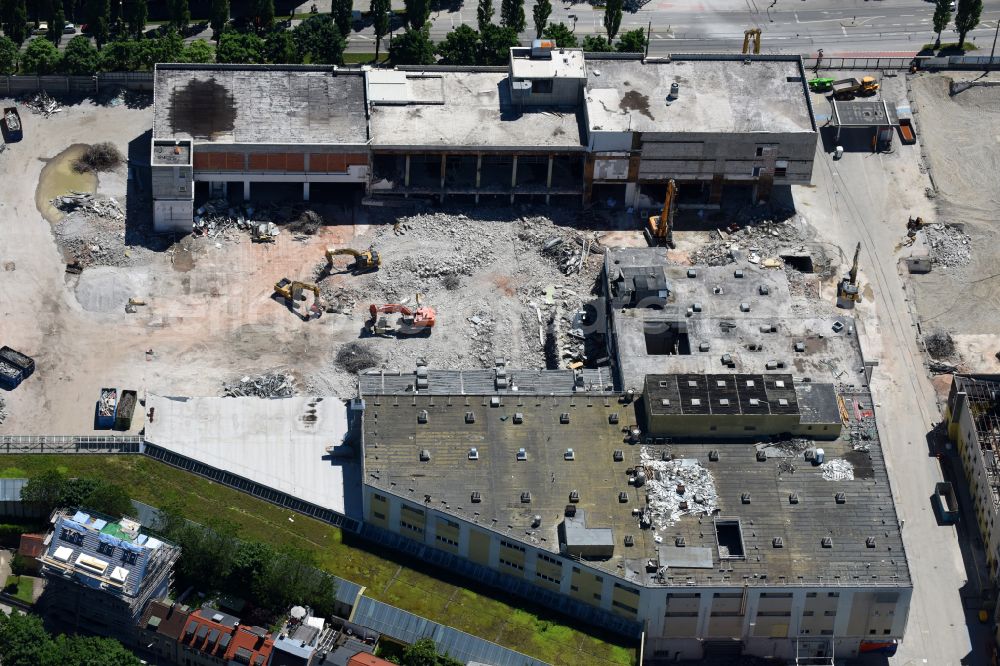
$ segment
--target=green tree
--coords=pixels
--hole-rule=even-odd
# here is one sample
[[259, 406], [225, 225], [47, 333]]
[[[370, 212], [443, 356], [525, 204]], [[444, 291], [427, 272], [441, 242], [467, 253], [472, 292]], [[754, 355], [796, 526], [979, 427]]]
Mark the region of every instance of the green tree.
[[27, 36], [27, 13], [24, 0], [0, 0], [0, 27], [2, 27], [6, 36], [14, 42], [19, 47]]
[[[38, 666], [44, 664], [53, 664], [56, 654], [50, 637], [45, 631], [40, 618], [34, 615], [23, 615], [19, 613], [4, 614], [0, 612], [0, 662], [6, 666]], [[44, 40], [33, 40], [36, 42], [40, 41], [52, 45]]]
[[428, 30], [424, 28], [408, 28], [399, 36], [392, 41], [389, 54], [391, 62], [395, 65], [429, 65], [435, 63], [433, 43], [430, 39]]
[[610, 52], [614, 51], [613, 45], [602, 35], [588, 35], [584, 37], [582, 44], [582, 49], [586, 52]]
[[19, 49], [16, 43], [9, 38], [4, 36], [0, 36], [0, 75], [10, 75], [16, 73], [20, 57]]
[[232, 574], [235, 557], [239, 546], [237, 527], [229, 521], [214, 521], [208, 528], [185, 521], [165, 534], [181, 547], [181, 555], [175, 567], [176, 576], [183, 585], [192, 585], [201, 586], [207, 584], [217, 585], [228, 579]]
[[459, 666], [463, 663], [446, 655], [439, 654], [435, 642], [430, 638], [423, 638], [406, 647], [400, 661], [405, 666]]
[[626, 32], [622, 34], [617, 47], [618, 52], [627, 53], [644, 53], [646, 45], [646, 37], [644, 29], [638, 28]]
[[941, 43], [941, 34], [950, 22], [952, 17], [950, 6], [951, 0], [936, 0], [935, 9], [933, 16], [933, 28], [936, 34], [935, 48], [939, 48]]
[[[126, 516], [135, 515], [135, 509], [128, 492], [123, 487], [112, 483], [102, 482], [81, 502], [81, 507], [111, 516], [116, 518]], [[91, 69], [73, 73], [93, 73], [96, 69], [98, 58], [97, 50], [91, 47], [88, 40], [87, 45], [91, 51], [85, 51], [81, 45], [80, 50], [81, 64], [89, 66]], [[65, 62], [70, 52], [70, 47], [78, 40], [86, 40], [86, 37], [78, 36], [71, 39], [63, 58], [65, 70]], [[176, 62], [177, 58], [171, 61]]]
[[544, 37], [555, 41], [558, 47], [565, 48], [575, 48], [579, 45], [577, 39], [571, 30], [565, 24], [561, 23], [550, 24], [546, 27], [543, 33]]
[[524, 7], [524, 0], [501, 0], [500, 15], [500, 22], [501, 26], [513, 29], [516, 35], [520, 33], [526, 28], [526, 21]]
[[332, 14], [334, 21], [341, 33], [345, 38], [349, 36], [352, 30], [353, 16], [353, 4], [352, 0], [332, 0]]
[[983, 8], [983, 4], [982, 0], [958, 0], [957, 9], [955, 17], [955, 27], [959, 34], [959, 48], [964, 50], [965, 39], [969, 31], [973, 30], [979, 23]]
[[134, 71], [141, 68], [142, 60], [142, 50], [139, 43], [133, 40], [126, 40], [122, 41], [114, 41], [107, 44], [100, 50], [100, 67], [102, 71]]
[[623, 0], [607, 0], [604, 11], [603, 22], [609, 41], [613, 41], [619, 30], [623, 15]]
[[[46, 513], [51, 513], [54, 509], [59, 508], [67, 481], [65, 475], [55, 469], [49, 469], [35, 476], [31, 477], [22, 490], [21, 496], [22, 502], [37, 504], [43, 507]], [[44, 40], [35, 39], [30, 43], [22, 59], [22, 66], [24, 70], [34, 73], [40, 73], [39, 68], [47, 70], [43, 73], [49, 73], [54, 70], [60, 56], [52, 44]]]
[[274, 4], [274, 0], [250, 0], [250, 14], [254, 24], [259, 32], [269, 31], [274, 22], [275, 11]]
[[552, 12], [551, 0], [537, 0], [532, 11], [534, 25], [536, 32], [536, 38], [542, 37], [549, 18]]
[[97, 49], [99, 49], [107, 42], [109, 37], [110, 15], [110, 0], [86, 0], [85, 11], [85, 16], [88, 27], [89, 34], [93, 37], [96, 43]]
[[479, 33], [466, 24], [462, 24], [447, 34], [444, 40], [437, 45], [437, 52], [441, 57], [441, 64], [448, 65], [456, 65], [473, 66], [478, 64], [478, 60], [480, 45], [480, 38]]
[[148, 16], [148, 11], [147, 0], [124, 0], [123, 11], [123, 19], [127, 26], [127, 31], [128, 35], [136, 39], [141, 39], [145, 30], [146, 23]]
[[53, 0], [50, 6], [51, 10], [47, 16], [48, 28], [47, 37], [53, 44], [58, 45], [61, 41], [66, 23], [65, 13], [61, 0]]
[[[90, 39], [83, 35], [77, 35], [69, 41], [63, 54], [60, 68], [63, 73], [74, 75], [89, 75], [97, 72], [99, 65], [99, 56], [98, 51], [91, 43]], [[88, 508], [94, 508], [98, 510], [102, 510], [87, 504]]]
[[390, 0], [371, 0], [370, 5], [370, 15], [372, 19], [375, 40], [376, 56], [377, 62], [382, 40], [389, 31], [391, 15], [391, 7]]
[[342, 34], [330, 14], [315, 14], [306, 19], [294, 29], [293, 34], [294, 40], [303, 59], [308, 58], [309, 62], [316, 64], [341, 64], [346, 43]]
[[218, 40], [229, 21], [230, 15], [230, 4], [229, 0], [212, 0], [210, 25], [213, 31], [213, 39]]
[[169, 26], [177, 30], [182, 31], [186, 29], [191, 21], [191, 16], [189, 0], [168, 0], [168, 12], [170, 20]]
[[497, 26], [490, 24], [480, 34], [480, 51], [477, 65], [502, 65], [508, 62], [510, 48], [519, 44], [518, 37], [513, 28]]
[[411, 28], [418, 29], [422, 27], [429, 18], [431, 9], [430, 4], [430, 0], [404, 0], [406, 18]]
[[271, 63], [282, 64], [298, 64], [302, 62], [302, 55], [297, 43], [292, 33], [286, 30], [274, 30], [266, 37], [265, 42], [264, 52], [266, 60]]
[[216, 50], [216, 63], [247, 63], [252, 64], [264, 62], [264, 41], [258, 35], [232, 32], [224, 32], [219, 38]]
[[97, 664], [104, 666], [139, 666], [140, 662], [137, 657], [124, 648], [118, 641], [106, 638], [96, 637], [70, 636], [60, 635], [54, 642], [56, 651], [60, 656], [60, 666], [90, 666]]
[[492, 0], [479, 0], [477, 7], [477, 25], [479, 32], [483, 32], [486, 26], [491, 25], [495, 9]]
[[228, 583], [231, 590], [250, 590], [255, 583], [264, 573], [269, 565], [277, 556], [276, 551], [268, 544], [255, 541], [244, 541], [239, 544], [234, 554], [233, 564]]
[[203, 39], [198, 39], [191, 42], [184, 48], [183, 57], [183, 62], [190, 63], [211, 63], [215, 61], [215, 52], [213, 46]]

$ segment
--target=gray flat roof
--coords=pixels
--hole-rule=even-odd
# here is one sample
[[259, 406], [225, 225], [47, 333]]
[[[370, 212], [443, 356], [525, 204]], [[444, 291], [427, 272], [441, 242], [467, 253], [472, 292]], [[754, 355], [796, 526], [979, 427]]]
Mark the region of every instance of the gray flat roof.
[[832, 119], [834, 126], [849, 127], [874, 127], [895, 126], [899, 124], [894, 103], [891, 105], [883, 100], [853, 101], [842, 101], [832, 100], [832, 106], [833, 112]]
[[[698, 584], [725, 586], [793, 584], [826, 585], [906, 586], [910, 580], [880, 445], [876, 439], [867, 451], [854, 451], [847, 432], [842, 439], [822, 443], [827, 460], [844, 458], [854, 466], [854, 480], [825, 480], [822, 469], [804, 461], [802, 451], [769, 450], [767, 461], [759, 462], [754, 442], [625, 444], [621, 424], [637, 423], [634, 405], [621, 405], [615, 397], [583, 395], [571, 396], [503, 396], [499, 407], [491, 407], [489, 396], [368, 397], [365, 415], [365, 483], [424, 506], [447, 512], [553, 553], [559, 553], [558, 531], [571, 490], [579, 491], [578, 509], [585, 513], [587, 528], [612, 530], [615, 554], [609, 559], [589, 564], [643, 584], [685, 585], [690, 576]], [[632, 511], [650, 505], [650, 497], [673, 489], [655, 473], [643, 487], [629, 486], [627, 471], [641, 465], [654, 470], [666, 452], [671, 460], [698, 463], [714, 478], [714, 503], [722, 516], [741, 522], [745, 558], [721, 561], [712, 517], [698, 504], [671, 523], [642, 530]], [[696, 561], [687, 569], [674, 557], [661, 578], [645, 570], [648, 559], [659, 557], [661, 547], [673, 550], [675, 537], [684, 536], [687, 547], [711, 549], [714, 566], [706, 570]], [[479, 460], [468, 460], [469, 446], [476, 446]], [[417, 423], [420, 410], [428, 411], [427, 424]], [[772, 538], [781, 536], [784, 548], [772, 548]], [[719, 449], [720, 459], [710, 463], [708, 452]], [[520, 447], [527, 451], [527, 461], [515, 459]], [[835, 503], [837, 492], [846, 492], [846, 503]], [[574, 448], [574, 460], [565, 460], [565, 448]], [[834, 539], [832, 548], [820, 544], [826, 535]], [[471, 492], [480, 491], [481, 502], [471, 503]], [[632, 535], [635, 546], [625, 547], [624, 536]], [[614, 462], [614, 451], [623, 450], [623, 461]], [[430, 453], [430, 461], [420, 461], [421, 449]], [[619, 413], [619, 424], [610, 423], [609, 414]], [[866, 546], [867, 537], [876, 537], [875, 548]], [[542, 517], [541, 526], [531, 527], [535, 515]], [[742, 503], [741, 494], [750, 493], [752, 502]], [[798, 493], [797, 504], [789, 502], [789, 493]], [[474, 412], [474, 423], [468, 423], [465, 412]], [[560, 414], [569, 413], [569, 423], [561, 423]], [[523, 492], [530, 492], [530, 503], [520, 499]], [[870, 397], [861, 396], [864, 406], [871, 407]], [[521, 424], [511, 417], [520, 411]]]
[[153, 134], [156, 139], [193, 139], [197, 143], [246, 144], [364, 144], [367, 140], [364, 75], [360, 72], [335, 71], [332, 67], [244, 65], [184, 65], [158, 64], [154, 76], [154, 109]]
[[427, 369], [427, 387], [416, 390], [417, 378], [415, 369], [406, 372], [397, 371], [374, 370], [358, 374], [361, 397], [377, 394], [409, 395], [415, 392], [435, 395], [480, 394], [490, 393], [503, 394], [529, 393], [565, 395], [571, 395], [579, 391], [578, 386], [590, 392], [614, 391], [614, 384], [611, 368], [580, 369], [578, 376], [573, 370], [563, 369], [552, 370], [504, 368], [508, 388], [497, 388], [497, 373], [495, 369], [441, 370]]
[[519, 112], [510, 103], [509, 81], [505, 72], [435, 71], [431, 73], [407, 72], [407, 81], [412, 91], [396, 93], [400, 98], [416, 101], [371, 106], [371, 129], [375, 148], [410, 147], [445, 148], [481, 147], [501, 149], [563, 148], [582, 151], [578, 114], [552, 111]]
[[[591, 59], [587, 63], [586, 111], [590, 130], [660, 132], [754, 132], [767, 133], [790, 132], [816, 132], [799, 61], [788, 59], [777, 60], [753, 59], [746, 64], [740, 55], [729, 59], [674, 59], [669, 62], [650, 62]], [[668, 106], [666, 100], [674, 82], [679, 84], [679, 98]]]

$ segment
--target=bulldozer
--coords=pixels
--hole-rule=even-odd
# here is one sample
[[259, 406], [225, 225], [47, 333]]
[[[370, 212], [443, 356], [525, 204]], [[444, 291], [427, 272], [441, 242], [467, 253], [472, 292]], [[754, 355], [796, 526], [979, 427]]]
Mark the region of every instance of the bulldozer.
[[673, 220], [676, 209], [677, 186], [675, 181], [672, 179], [668, 181], [664, 205], [660, 215], [656, 216], [650, 216], [647, 221], [647, 226], [644, 230], [648, 243], [659, 246], [665, 245], [674, 249], [673, 234]]
[[760, 54], [761, 48], [761, 28], [754, 28], [752, 29], [745, 30], [742, 48], [742, 54], [746, 55], [750, 53], [750, 48], [751, 38], [753, 41], [753, 54]]
[[[283, 278], [274, 285], [274, 294], [284, 299], [291, 309], [304, 320], [320, 317], [323, 311], [320, 290], [317, 285], [298, 281], [292, 281], [287, 278]], [[298, 310], [300, 303], [304, 298], [302, 291], [312, 292], [314, 296], [312, 304], [303, 312]]]
[[[367, 327], [373, 335], [386, 336], [392, 333], [396, 335], [429, 335], [436, 322], [436, 313], [434, 309], [421, 304], [421, 297], [418, 293], [416, 300], [416, 308], [412, 309], [403, 304], [371, 304], [369, 308], [370, 316]], [[395, 328], [390, 325], [387, 318], [382, 314], [402, 314]]]
[[860, 299], [860, 295], [857, 282], [858, 265], [861, 243], [857, 244], [852, 266], [847, 276], [842, 279], [838, 285], [837, 294], [837, 307], [844, 309], [853, 309], [855, 305]]
[[350, 256], [354, 258], [354, 262], [349, 268], [350, 271], [357, 273], [374, 271], [378, 270], [381, 264], [381, 258], [378, 252], [372, 249], [361, 251], [350, 248], [342, 248], [336, 249], [329, 247], [325, 250], [325, 254], [328, 264], [327, 271], [331, 273], [334, 262], [334, 257], [339, 256]]

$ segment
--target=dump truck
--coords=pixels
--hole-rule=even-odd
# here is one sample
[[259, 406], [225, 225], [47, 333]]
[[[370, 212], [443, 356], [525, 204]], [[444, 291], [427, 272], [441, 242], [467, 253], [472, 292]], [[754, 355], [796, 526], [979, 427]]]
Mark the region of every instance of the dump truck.
[[831, 90], [834, 79], [826, 77], [819, 77], [808, 80], [808, 84], [811, 91], [817, 93], [827, 92]]
[[904, 144], [911, 145], [916, 143], [916, 134], [910, 118], [899, 118], [899, 131], [902, 143]]
[[113, 427], [117, 408], [118, 398], [118, 393], [116, 388], [102, 388], [99, 399], [96, 406], [95, 423], [95, 429], [109, 429]]
[[957, 523], [959, 519], [959, 507], [956, 493], [952, 484], [946, 481], [942, 481], [935, 484], [935, 508], [942, 523], [949, 524]]
[[3, 110], [2, 122], [0, 122], [5, 143], [14, 143], [22, 140], [23, 136], [22, 124], [16, 107], [8, 107]]
[[137, 392], [133, 390], [123, 390], [116, 409], [113, 428], [119, 431], [127, 431], [131, 429], [134, 410], [137, 403]]
[[866, 76], [859, 80], [854, 77], [834, 81], [831, 85], [834, 98], [838, 100], [850, 100], [857, 96], [867, 96], [874, 95], [879, 89], [879, 84], [875, 81], [874, 77]]
[[35, 361], [30, 357], [7, 346], [3, 346], [0, 350], [0, 386], [12, 390], [33, 373], [35, 368]]

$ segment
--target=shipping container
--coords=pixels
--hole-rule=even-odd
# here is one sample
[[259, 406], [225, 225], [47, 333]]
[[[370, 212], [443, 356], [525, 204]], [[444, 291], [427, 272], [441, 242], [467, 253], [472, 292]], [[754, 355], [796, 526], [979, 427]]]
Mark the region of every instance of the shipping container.
[[117, 401], [118, 393], [116, 388], [102, 388], [100, 396], [96, 406], [95, 425], [95, 429], [108, 429], [112, 428], [115, 422], [115, 416], [117, 408]]
[[15, 107], [8, 107], [3, 110], [3, 115], [0, 119], [0, 128], [2, 128], [3, 135], [5, 143], [14, 143], [19, 141], [23, 138], [23, 134], [20, 116]]
[[117, 405], [116, 414], [114, 422], [114, 430], [127, 431], [131, 429], [132, 420], [134, 411], [137, 401], [137, 392], [133, 390], [123, 390]]

